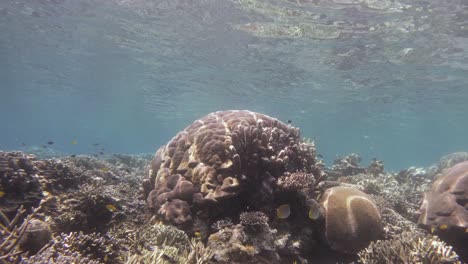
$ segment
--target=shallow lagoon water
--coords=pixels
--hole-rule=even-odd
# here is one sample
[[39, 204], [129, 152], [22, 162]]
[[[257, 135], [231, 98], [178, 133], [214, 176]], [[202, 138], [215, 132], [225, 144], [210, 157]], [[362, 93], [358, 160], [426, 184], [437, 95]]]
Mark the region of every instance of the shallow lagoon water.
[[[461, 0], [448, 2], [432, 1], [184, 1], [117, 0], [103, 1], [29, 1], [22, 0], [0, 2], [0, 72], [1, 80], [0, 113], [3, 121], [0, 142], [0, 149], [21, 149], [23, 143], [28, 146], [41, 146], [51, 139], [56, 143], [51, 147], [66, 153], [93, 154], [95, 142], [106, 146], [106, 151], [114, 153], [147, 153], [166, 143], [173, 135], [196, 119], [218, 110], [247, 109], [274, 116], [285, 122], [289, 120], [302, 129], [302, 135], [315, 140], [319, 150], [329, 165], [337, 157], [353, 152], [358, 153], [367, 161], [374, 158], [385, 160], [387, 168], [397, 170], [413, 165], [426, 166], [437, 161], [441, 155], [468, 149], [466, 137], [466, 120], [468, 92], [467, 63], [468, 36], [466, 2]], [[69, 144], [76, 138], [78, 145]]]

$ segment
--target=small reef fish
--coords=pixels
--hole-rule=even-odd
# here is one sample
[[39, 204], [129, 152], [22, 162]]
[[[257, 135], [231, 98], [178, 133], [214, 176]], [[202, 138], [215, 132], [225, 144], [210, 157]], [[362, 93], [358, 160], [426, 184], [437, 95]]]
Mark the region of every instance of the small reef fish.
[[285, 204], [280, 206], [277, 208], [277, 214], [278, 218], [283, 219], [288, 218], [291, 212], [289, 204]]
[[312, 208], [311, 208], [308, 213], [308, 217], [312, 220], [317, 220], [320, 216], [321, 215], [319, 210], [315, 210]]
[[70, 157], [74, 158], [78, 155], [75, 154], [71, 154], [73, 155], [70, 155]]
[[309, 219], [314, 220], [316, 220], [320, 218], [322, 214], [322, 212], [320, 206], [315, 200], [311, 199], [312, 200], [308, 200], [309, 211], [308, 214]]
[[71, 144], [76, 145], [77, 144], [77, 140], [73, 140], [72, 139]]
[[52, 141], [48, 141], [47, 144], [50, 145], [54, 144], [54, 142]]
[[114, 205], [110, 204], [108, 204], [107, 206], [106, 204], [106, 208], [110, 211], [113, 212], [117, 211], [117, 209]]
[[193, 233], [195, 234], [194, 235], [199, 238], [202, 236], [201, 232], [197, 231]]
[[448, 229], [448, 225], [447, 224], [443, 224], [439, 226], [440, 231], [441, 230], [445, 230]]
[[110, 171], [109, 168], [105, 167], [104, 167], [100, 169], [100, 171], [106, 173]]
[[6, 193], [4, 191], [0, 191], [0, 198], [4, 196]]

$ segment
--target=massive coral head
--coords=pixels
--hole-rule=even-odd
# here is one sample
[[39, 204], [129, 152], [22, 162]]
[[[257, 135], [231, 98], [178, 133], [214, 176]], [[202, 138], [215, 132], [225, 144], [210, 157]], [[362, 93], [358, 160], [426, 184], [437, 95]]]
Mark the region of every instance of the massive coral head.
[[153, 211], [163, 215], [167, 221], [180, 225], [193, 221], [197, 216], [206, 219], [229, 217], [238, 218], [240, 213], [247, 209], [274, 212], [273, 198], [278, 178], [291, 173], [303, 172], [320, 178], [322, 174], [315, 158], [315, 145], [301, 141], [299, 129], [263, 114], [244, 110], [231, 110], [215, 112], [195, 121], [174, 137], [165, 145], [158, 149], [149, 167], [148, 178], [143, 182], [144, 195]]

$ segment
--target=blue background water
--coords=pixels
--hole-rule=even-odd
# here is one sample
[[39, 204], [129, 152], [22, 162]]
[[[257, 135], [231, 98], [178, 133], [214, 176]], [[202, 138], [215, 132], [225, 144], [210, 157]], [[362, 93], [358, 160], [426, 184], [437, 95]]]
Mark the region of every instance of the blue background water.
[[285, 121], [289, 119], [302, 130], [303, 136], [315, 139], [318, 149], [329, 165], [336, 156], [355, 152], [361, 155], [365, 162], [374, 157], [384, 160], [387, 168], [396, 170], [413, 165], [422, 166], [431, 164], [444, 154], [468, 149], [468, 3], [463, 0], [442, 1], [308, 0], [287, 1], [259, 0], [222, 1], [218, 0], [81, 0], [2, 0], [0, 4], [0, 150], [25, 149], [53, 140], [55, 144], [49, 147], [68, 153], [95, 153], [103, 147], [106, 153], [131, 153], [152, 152], [195, 119], [214, 111], [226, 109], [247, 109], [264, 113]]

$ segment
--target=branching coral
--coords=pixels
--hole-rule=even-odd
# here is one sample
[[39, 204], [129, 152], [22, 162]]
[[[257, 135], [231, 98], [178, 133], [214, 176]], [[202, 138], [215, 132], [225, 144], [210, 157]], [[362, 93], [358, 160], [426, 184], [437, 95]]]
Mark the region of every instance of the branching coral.
[[22, 225], [18, 225], [18, 220], [24, 216], [25, 210], [21, 207], [20, 207], [15, 217], [10, 221], [6, 215], [0, 211], [0, 219], [2, 223], [0, 225], [0, 260], [3, 263], [17, 262], [20, 256], [23, 252], [18, 248], [18, 244], [21, 238], [25, 234], [27, 226], [27, 220]]
[[202, 264], [209, 263], [209, 260], [212, 258], [213, 254], [210, 249], [205, 247], [202, 242], [193, 239], [189, 241], [189, 246], [180, 248], [173, 245], [171, 246], [167, 244], [165, 246], [156, 248], [152, 251], [148, 250], [144, 250], [142, 255], [135, 254], [127, 257], [126, 264], [151, 264], [155, 263], [166, 264], [180, 263], [193, 264]]
[[306, 188], [311, 189], [309, 188], [314, 188], [316, 184], [316, 180], [313, 174], [311, 174], [300, 172], [296, 172], [291, 174], [288, 173], [279, 178], [278, 177], [277, 183], [278, 187], [285, 191], [296, 190], [300, 190]]
[[103, 262], [115, 262], [123, 259], [123, 256], [119, 255], [126, 249], [121, 245], [123, 245], [122, 241], [108, 235], [103, 235], [95, 233], [85, 234], [81, 232], [74, 232], [67, 234], [62, 234], [56, 237], [54, 242], [51, 246], [56, 252], [64, 252], [68, 250], [78, 253], [85, 257]]
[[417, 264], [421, 263], [426, 264], [452, 263], [456, 264], [461, 263], [458, 258], [457, 254], [453, 251], [451, 247], [442, 242], [436, 237], [426, 236], [412, 232], [405, 232], [389, 240], [383, 240], [372, 242], [370, 246], [363, 250], [359, 254], [359, 259], [360, 263], [367, 264], [394, 263], [392, 264]]
[[240, 223], [245, 226], [253, 229], [262, 228], [260, 227], [268, 226], [268, 220], [269, 222], [268, 215], [267, 217], [264, 213], [257, 211], [253, 212], [244, 212], [240, 214]]
[[20, 262], [22, 264], [61, 264], [65, 263], [82, 264], [101, 264], [102, 262], [88, 258], [83, 256], [79, 253], [72, 250], [64, 249], [61, 251], [57, 251], [52, 247], [47, 247], [42, 251], [35, 255], [29, 258], [25, 259]]
[[37, 212], [40, 210], [40, 206], [34, 209], [33, 212], [25, 217], [26, 211], [22, 206], [18, 210], [16, 216], [10, 221], [4, 213], [0, 211], [0, 261], [3, 263], [16, 263], [26, 256], [28, 254], [34, 254], [51, 240], [51, 235], [49, 227], [45, 222], [33, 218], [37, 216]]
[[[347, 177], [347, 182], [361, 186], [362, 186], [364, 192], [380, 197], [385, 200], [384, 206], [392, 209], [410, 220], [415, 221], [418, 213], [418, 206], [421, 196], [422, 190], [425, 186], [422, 181], [417, 181], [416, 179], [412, 179], [410, 172], [402, 173], [398, 179], [396, 174], [390, 173], [381, 173], [376, 177], [369, 174], [360, 174], [349, 177]], [[406, 179], [404, 182], [399, 182], [397, 179], [401, 180]], [[408, 176], [401, 176], [404, 174]]]
[[138, 236], [138, 240], [144, 242], [147, 248], [155, 248], [172, 247], [181, 249], [185, 249], [189, 247], [189, 238], [185, 232], [174, 227], [169, 225], [158, 224], [148, 226], [137, 231]]
[[[99, 188], [95, 186], [87, 185], [84, 186], [78, 191], [65, 194], [54, 201], [50, 200], [49, 209], [53, 212], [51, 220], [51, 224], [55, 232], [62, 232], [66, 233], [75, 231], [100, 232], [107, 230], [109, 227], [109, 223], [120, 208], [117, 201], [112, 196], [112, 195], [104, 191], [104, 188]], [[114, 206], [116, 209], [112, 211], [107, 208], [108, 204]]]

